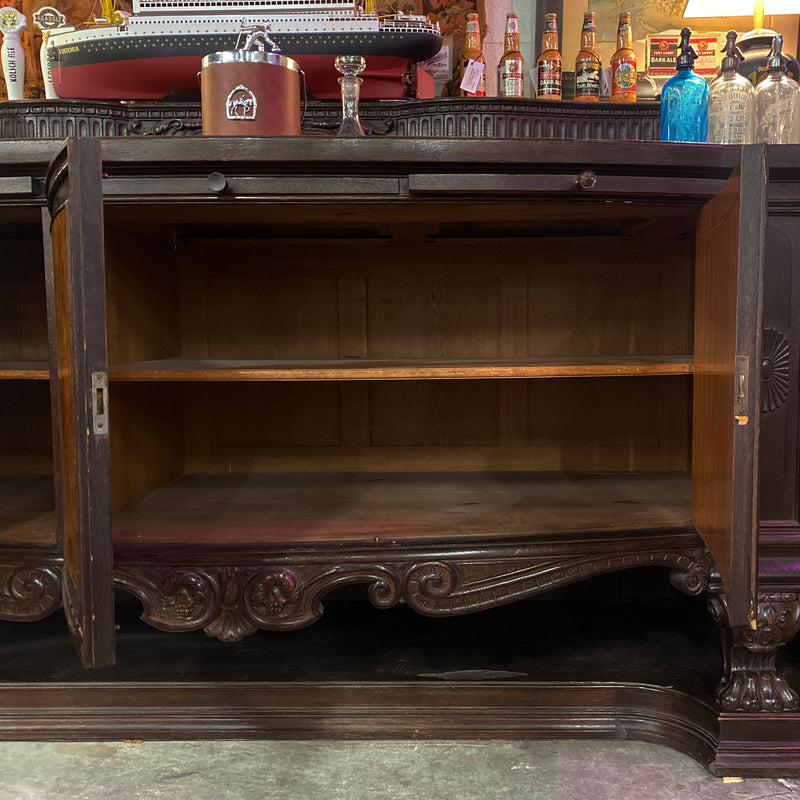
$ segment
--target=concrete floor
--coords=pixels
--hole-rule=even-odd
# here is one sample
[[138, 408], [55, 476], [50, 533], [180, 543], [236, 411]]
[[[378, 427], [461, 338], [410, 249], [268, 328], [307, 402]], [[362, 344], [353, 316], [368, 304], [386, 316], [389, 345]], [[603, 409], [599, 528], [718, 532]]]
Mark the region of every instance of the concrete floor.
[[635, 742], [564, 741], [487, 742], [411, 741], [393, 742], [146, 742], [140, 743], [30, 743], [0, 742], [0, 800], [127, 800], [173, 798], [184, 800], [221, 800], [225, 798], [271, 800], [421, 800], [585, 800], [710, 800], [736, 798], [743, 800], [800, 800], [800, 779], [752, 779], [731, 783], [713, 777], [692, 759], [665, 747]]

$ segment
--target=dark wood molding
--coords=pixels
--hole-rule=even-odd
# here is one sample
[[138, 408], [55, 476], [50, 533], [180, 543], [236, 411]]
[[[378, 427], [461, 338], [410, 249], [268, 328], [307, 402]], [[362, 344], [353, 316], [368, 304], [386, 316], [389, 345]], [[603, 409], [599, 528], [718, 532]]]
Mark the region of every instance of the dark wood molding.
[[[436, 98], [428, 100], [408, 100], [385, 102], [361, 102], [360, 117], [369, 136], [440, 138], [445, 137], [548, 139], [592, 139], [658, 141], [660, 137], [660, 104], [656, 102], [629, 104], [563, 102], [501, 98]], [[109, 101], [60, 100], [7, 101], [0, 106], [0, 139], [54, 139], [93, 136], [199, 137], [202, 131], [200, 102], [124, 103]], [[312, 101], [308, 104], [303, 121], [303, 134], [332, 137], [338, 128], [341, 117], [341, 103]]]
[[796, 712], [783, 712], [779, 714], [764, 712], [757, 714], [721, 713], [718, 718], [719, 734], [712, 771], [717, 776], [734, 776], [750, 778], [767, 777], [778, 777], [795, 778], [800, 776], [800, 715]]
[[159, 683], [3, 684], [0, 688], [0, 740], [70, 739], [74, 740], [208, 738], [245, 739], [391, 739], [395, 738], [516, 739], [578, 738], [631, 739], [667, 745], [691, 756], [709, 768], [713, 764], [717, 735], [717, 716], [709, 705], [667, 687], [614, 683], [446, 682], [432, 681], [428, 683], [365, 683], [328, 685], [316, 683]]

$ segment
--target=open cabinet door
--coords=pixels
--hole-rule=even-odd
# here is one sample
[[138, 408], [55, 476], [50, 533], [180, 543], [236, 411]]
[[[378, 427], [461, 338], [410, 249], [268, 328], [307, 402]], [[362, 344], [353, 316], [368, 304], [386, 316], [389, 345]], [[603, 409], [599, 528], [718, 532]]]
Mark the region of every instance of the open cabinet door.
[[755, 626], [755, 597], [757, 589], [758, 483], [758, 451], [760, 416], [760, 356], [764, 222], [766, 218], [766, 147], [762, 145], [743, 146], [741, 162], [722, 190], [701, 212], [696, 239], [694, 424], [693, 433], [693, 523], [714, 557], [726, 596], [730, 626]]
[[114, 663], [114, 615], [109, 490], [109, 456], [107, 408], [101, 164], [99, 139], [70, 140], [52, 163], [48, 177], [48, 203], [51, 214], [48, 263], [53, 308], [49, 314], [50, 336], [54, 337], [57, 373], [54, 430], [59, 445], [55, 448], [57, 495], [60, 499], [59, 532], [64, 551], [63, 602], [70, 631], [84, 666], [105, 666]]

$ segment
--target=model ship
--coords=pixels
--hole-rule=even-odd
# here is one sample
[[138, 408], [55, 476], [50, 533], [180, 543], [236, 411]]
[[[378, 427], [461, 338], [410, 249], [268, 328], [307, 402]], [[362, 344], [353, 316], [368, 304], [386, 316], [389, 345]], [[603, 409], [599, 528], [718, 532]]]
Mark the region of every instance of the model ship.
[[422, 16], [407, 14], [380, 15], [344, 0], [133, 0], [133, 15], [123, 15], [111, 5], [112, 0], [103, 0], [102, 16], [85, 25], [50, 30], [47, 42], [47, 58], [56, 94], [61, 98], [135, 100], [159, 100], [169, 96], [191, 95], [199, 92], [198, 77], [204, 55], [236, 48], [241, 29], [266, 25], [281, 54], [297, 61], [304, 73], [308, 95], [322, 99], [339, 97], [340, 89], [333, 59], [338, 55], [362, 55], [367, 61], [361, 97], [371, 99], [413, 96], [414, 65], [437, 54], [443, 41], [437, 26]]

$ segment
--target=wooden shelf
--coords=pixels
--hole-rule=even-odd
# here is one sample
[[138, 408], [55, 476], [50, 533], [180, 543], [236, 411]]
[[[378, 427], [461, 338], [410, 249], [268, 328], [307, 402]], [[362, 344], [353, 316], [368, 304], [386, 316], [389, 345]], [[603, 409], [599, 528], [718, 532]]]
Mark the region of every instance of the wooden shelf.
[[56, 541], [56, 522], [53, 475], [0, 475], [0, 546], [15, 544], [34, 545], [54, 545]]
[[355, 473], [186, 475], [154, 492], [113, 518], [114, 541], [121, 544], [263, 545], [336, 544], [348, 542], [384, 546], [421, 541], [457, 541], [564, 534], [634, 530], [686, 529], [690, 527], [690, 476], [682, 472], [654, 473], [419, 472], [413, 473]]
[[49, 380], [49, 370], [47, 360], [43, 360], [28, 359], [26, 360], [0, 360], [0, 380]]
[[639, 375], [682, 375], [694, 372], [692, 356], [599, 356], [572, 358], [454, 359], [383, 359], [363, 358], [316, 360], [263, 360], [175, 358], [122, 364], [110, 367], [109, 379], [120, 381], [298, 381], [528, 378], [634, 376]]

